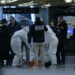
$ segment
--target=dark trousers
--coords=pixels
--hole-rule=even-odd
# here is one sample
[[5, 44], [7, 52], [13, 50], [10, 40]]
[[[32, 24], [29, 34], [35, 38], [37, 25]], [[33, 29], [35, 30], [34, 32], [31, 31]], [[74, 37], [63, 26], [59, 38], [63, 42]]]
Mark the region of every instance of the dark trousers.
[[15, 55], [12, 50], [8, 51], [12, 53], [10, 54], [9, 52], [9, 57], [7, 63], [8, 66], [11, 66], [13, 61], [14, 55]]
[[57, 51], [57, 55], [56, 53], [57, 57], [57, 64], [61, 64], [61, 63], [65, 64], [65, 41], [67, 40], [63, 39], [61, 40], [59, 40]]
[[[4, 65], [4, 61], [2, 60], [6, 60], [8, 63], [9, 59], [9, 51], [8, 50], [4, 51], [5, 50], [1, 51], [0, 52], [0, 65]], [[6, 62], [6, 64], [7, 64], [7, 63]]]

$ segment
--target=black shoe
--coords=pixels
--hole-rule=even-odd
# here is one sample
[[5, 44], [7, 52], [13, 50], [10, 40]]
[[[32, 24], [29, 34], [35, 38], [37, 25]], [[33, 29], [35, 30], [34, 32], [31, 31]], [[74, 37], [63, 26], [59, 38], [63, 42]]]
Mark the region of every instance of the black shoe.
[[4, 64], [0, 62], [0, 68], [4, 67]]
[[51, 61], [47, 62], [45, 62], [45, 68], [49, 68], [51, 65]]

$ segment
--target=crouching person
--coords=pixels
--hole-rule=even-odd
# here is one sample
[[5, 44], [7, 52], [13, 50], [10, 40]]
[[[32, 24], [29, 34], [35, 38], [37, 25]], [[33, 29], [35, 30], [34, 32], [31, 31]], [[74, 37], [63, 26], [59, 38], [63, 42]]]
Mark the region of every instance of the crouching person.
[[45, 26], [49, 29], [47, 30], [49, 31], [45, 32], [45, 36], [46, 42], [44, 43], [48, 44], [49, 48], [48, 49], [48, 54], [52, 65], [56, 65], [57, 64], [57, 60], [56, 55], [58, 43], [58, 39], [55, 34], [52, 30], [49, 25], [47, 25]]
[[15, 55], [13, 61], [12, 66], [23, 66], [23, 57], [22, 59], [23, 55], [22, 51], [23, 53], [22, 49], [23, 51], [23, 46], [25, 46], [26, 54], [26, 60], [28, 64], [30, 57], [30, 53], [29, 52], [30, 46], [28, 42], [27, 35], [28, 31], [28, 27], [26, 27], [20, 30], [15, 32], [11, 39], [11, 47]]

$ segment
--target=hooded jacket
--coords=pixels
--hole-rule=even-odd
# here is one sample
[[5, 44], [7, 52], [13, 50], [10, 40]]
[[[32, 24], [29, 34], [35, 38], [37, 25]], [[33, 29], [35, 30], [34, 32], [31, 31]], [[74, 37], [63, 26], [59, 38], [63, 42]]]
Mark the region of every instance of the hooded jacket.
[[15, 32], [11, 39], [20, 38], [21, 42], [25, 42], [23, 43], [25, 44], [27, 48], [31, 48], [30, 47], [28, 43], [28, 37], [27, 36], [29, 29], [30, 28], [26, 27], [20, 30]]

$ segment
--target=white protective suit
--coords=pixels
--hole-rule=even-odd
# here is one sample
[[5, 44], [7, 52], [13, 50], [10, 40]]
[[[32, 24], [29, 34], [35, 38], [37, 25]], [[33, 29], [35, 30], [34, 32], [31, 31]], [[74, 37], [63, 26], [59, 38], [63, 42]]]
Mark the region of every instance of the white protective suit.
[[24, 43], [29, 50], [30, 46], [28, 42], [27, 34], [29, 30], [29, 27], [26, 27], [20, 30], [15, 32], [11, 39], [11, 47], [13, 51], [15, 54], [13, 61], [12, 66], [16, 66], [19, 62], [20, 58], [22, 58], [22, 54], [23, 56], [22, 51], [22, 42], [24, 42]]
[[58, 39], [55, 34], [52, 30], [49, 25], [47, 25], [45, 26], [49, 29], [47, 30], [49, 31], [45, 32], [45, 38], [46, 48], [45, 46], [46, 50], [46, 55], [47, 53], [48, 50], [49, 59], [50, 59], [52, 64], [57, 64], [57, 59], [56, 55], [58, 43]]

